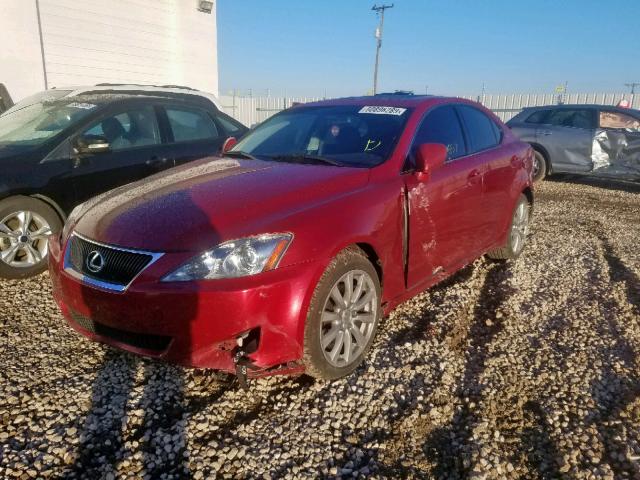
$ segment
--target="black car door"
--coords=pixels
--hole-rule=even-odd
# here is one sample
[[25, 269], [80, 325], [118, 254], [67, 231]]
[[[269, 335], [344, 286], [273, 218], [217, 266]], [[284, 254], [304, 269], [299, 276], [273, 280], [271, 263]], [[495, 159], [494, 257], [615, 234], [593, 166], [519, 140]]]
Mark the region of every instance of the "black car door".
[[173, 162], [166, 152], [161, 137], [156, 108], [149, 104], [133, 104], [106, 114], [76, 135], [76, 138], [85, 135], [99, 135], [107, 138], [110, 148], [105, 152], [92, 154], [76, 155], [73, 161], [72, 178], [78, 204], [98, 194], [145, 177], [162, 170], [173, 166]]
[[161, 120], [165, 133], [168, 137], [167, 154], [173, 161], [175, 165], [180, 165], [202, 157], [220, 154], [224, 142], [228, 136], [220, 124], [215, 121], [213, 113], [198, 106], [175, 103], [177, 104], [164, 104], [160, 109]]

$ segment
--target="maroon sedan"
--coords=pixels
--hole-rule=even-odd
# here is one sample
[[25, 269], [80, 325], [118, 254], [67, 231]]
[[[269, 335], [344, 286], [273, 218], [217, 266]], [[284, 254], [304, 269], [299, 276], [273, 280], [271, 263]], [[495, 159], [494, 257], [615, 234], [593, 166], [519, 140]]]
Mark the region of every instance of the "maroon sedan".
[[516, 139], [492, 113], [476, 103], [454, 98], [389, 95], [344, 99], [300, 105], [275, 115], [250, 132], [221, 159], [207, 158], [112, 191], [76, 208], [59, 237], [50, 239], [50, 266], [56, 299], [70, 325], [85, 336], [133, 352], [186, 365], [259, 375], [302, 371], [319, 378], [332, 379], [349, 374], [362, 362], [382, 318], [400, 303], [421, 292], [484, 254], [501, 260], [519, 257], [526, 241], [532, 202], [532, 148]]

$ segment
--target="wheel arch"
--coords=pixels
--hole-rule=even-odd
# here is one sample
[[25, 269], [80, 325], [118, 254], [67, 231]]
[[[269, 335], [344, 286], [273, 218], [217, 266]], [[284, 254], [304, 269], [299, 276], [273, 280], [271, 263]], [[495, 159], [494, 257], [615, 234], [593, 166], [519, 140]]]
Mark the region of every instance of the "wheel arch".
[[41, 194], [34, 194], [29, 197], [42, 201], [51, 207], [58, 214], [63, 224], [66, 220], [67, 216], [62, 208], [58, 204], [58, 203], [49, 197]]
[[546, 148], [540, 144], [535, 142], [531, 142], [530, 144], [533, 149], [542, 155], [545, 161], [546, 166], [548, 174], [553, 173], [553, 170], [550, 158], [550, 156]]

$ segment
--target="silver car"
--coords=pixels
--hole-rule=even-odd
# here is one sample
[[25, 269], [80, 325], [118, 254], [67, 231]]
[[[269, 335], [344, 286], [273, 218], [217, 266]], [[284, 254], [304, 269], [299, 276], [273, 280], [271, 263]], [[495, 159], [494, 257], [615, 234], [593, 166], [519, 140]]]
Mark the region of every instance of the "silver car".
[[597, 105], [557, 105], [527, 108], [506, 123], [518, 137], [532, 145], [535, 151], [534, 180], [540, 180], [553, 173], [567, 173], [594, 174], [620, 177], [633, 180], [640, 179], [640, 110]]

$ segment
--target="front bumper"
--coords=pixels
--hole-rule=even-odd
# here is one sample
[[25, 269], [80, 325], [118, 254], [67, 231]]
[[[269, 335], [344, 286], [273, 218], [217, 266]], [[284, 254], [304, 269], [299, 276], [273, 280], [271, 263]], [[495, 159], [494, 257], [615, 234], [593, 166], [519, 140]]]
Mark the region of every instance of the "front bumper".
[[303, 351], [304, 324], [313, 289], [322, 272], [322, 266], [314, 262], [280, 268], [254, 276], [236, 279], [207, 281], [162, 283], [158, 280], [194, 254], [167, 254], [151, 265], [123, 292], [116, 292], [89, 285], [64, 271], [63, 261], [64, 253], [58, 237], [52, 237], [49, 244], [51, 277], [55, 299], [69, 324], [80, 333], [92, 339], [135, 353], [187, 366], [218, 369], [231, 372], [235, 371], [233, 356], [237, 337], [249, 331], [259, 330], [259, 342], [256, 350], [247, 356], [257, 368], [252, 375], [266, 374], [272, 367], [282, 366], [297, 371]]

